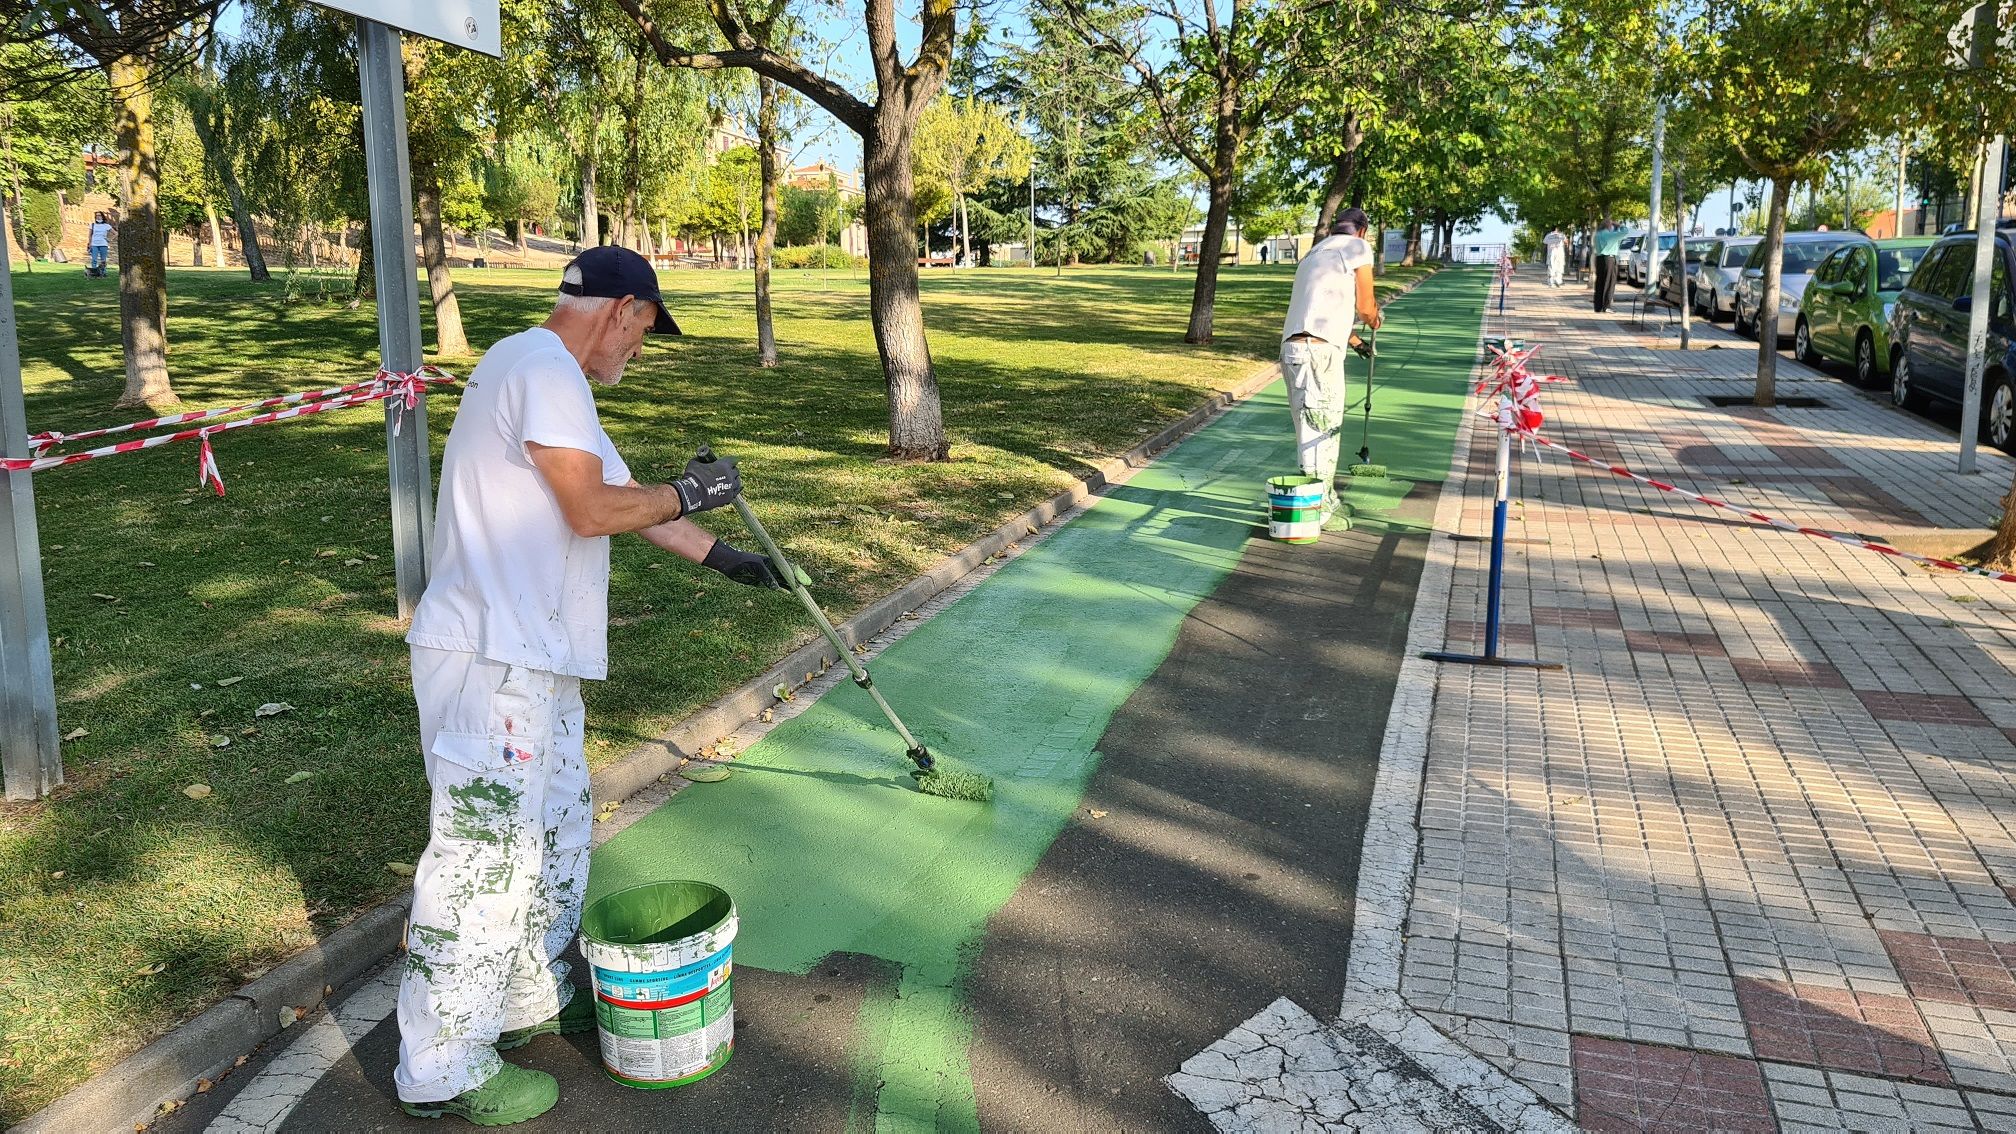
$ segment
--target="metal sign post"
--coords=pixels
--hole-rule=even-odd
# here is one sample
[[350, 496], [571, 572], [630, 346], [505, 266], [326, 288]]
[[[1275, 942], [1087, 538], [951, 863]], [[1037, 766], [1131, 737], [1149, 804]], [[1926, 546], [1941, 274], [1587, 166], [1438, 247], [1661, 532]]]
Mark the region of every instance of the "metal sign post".
[[[1957, 472], [1968, 475], [1977, 471], [1976, 442], [1979, 431], [1990, 308], [1992, 268], [1998, 254], [1995, 245], [1996, 222], [2000, 215], [2002, 166], [2006, 137], [1998, 135], [1980, 151], [1975, 229], [1977, 236], [1973, 269], [1974, 277], [1971, 295], [1967, 297], [1971, 307], [1965, 366]], [[1964, 66], [1979, 71], [1987, 66], [1988, 49], [1995, 36], [1996, 16], [1995, 3], [1982, 3], [1973, 8], [1948, 38], [1958, 48], [1957, 36], [1965, 29], [1971, 31]]]
[[[382, 367], [394, 373], [411, 373], [422, 365], [413, 213], [400, 33], [392, 27], [362, 17], [357, 20], [358, 51]], [[430, 458], [425, 400], [407, 411], [396, 397], [385, 402], [393, 540], [400, 617], [411, 617], [426, 586], [433, 519]]]
[[[0, 471], [5, 487], [0, 493], [0, 767], [4, 767], [4, 793], [9, 800], [37, 800], [63, 781], [51, 657], [40, 563], [36, 513], [30, 471]], [[10, 458], [30, 457], [9, 258], [5, 239], [0, 237], [0, 451]]]

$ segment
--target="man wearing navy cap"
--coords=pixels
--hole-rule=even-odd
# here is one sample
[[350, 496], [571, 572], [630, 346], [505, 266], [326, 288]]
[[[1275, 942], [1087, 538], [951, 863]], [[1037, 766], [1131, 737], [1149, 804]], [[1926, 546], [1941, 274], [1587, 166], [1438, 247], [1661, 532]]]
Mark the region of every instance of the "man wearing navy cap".
[[525, 1121], [547, 1110], [559, 1099], [553, 1076], [505, 1063], [497, 1054], [544, 1036], [594, 1027], [593, 998], [576, 995], [560, 956], [577, 933], [586, 884], [591, 800], [583, 747], [584, 715], [579, 682], [605, 678], [609, 536], [626, 531], [747, 585], [778, 586], [770, 561], [717, 540], [686, 517], [730, 503], [741, 487], [735, 461], [691, 462], [671, 484], [638, 484], [600, 424], [589, 380], [613, 387], [650, 334], [678, 334], [647, 261], [628, 249], [604, 245], [584, 252], [566, 267], [552, 314], [542, 325], [495, 343], [470, 375], [444, 449], [430, 578], [408, 635], [426, 773], [433, 793], [430, 841], [417, 867], [398, 1012], [402, 1046], [395, 1081], [404, 1110], [423, 1118], [451, 1114], [488, 1126]]

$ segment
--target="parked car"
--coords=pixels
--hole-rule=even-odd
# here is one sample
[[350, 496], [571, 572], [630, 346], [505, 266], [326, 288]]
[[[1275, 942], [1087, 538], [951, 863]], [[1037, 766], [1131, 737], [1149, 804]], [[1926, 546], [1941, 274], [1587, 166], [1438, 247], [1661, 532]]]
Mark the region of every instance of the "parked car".
[[1721, 239], [1715, 251], [1697, 271], [1696, 307], [1699, 312], [1712, 321], [1733, 315], [1735, 296], [1741, 273], [1753, 247], [1761, 242], [1762, 237], [1744, 237], [1730, 236]]
[[1803, 361], [1815, 364], [1825, 361], [1853, 362], [1856, 383], [1871, 388], [1889, 377], [1891, 355], [1888, 328], [1892, 308], [1915, 268], [1937, 241], [1932, 237], [1878, 240], [1873, 245], [1847, 244], [1836, 250], [1814, 272], [1806, 288], [1794, 339], [1794, 354]]
[[[1658, 279], [1658, 293], [1661, 298], [1674, 303], [1686, 302], [1692, 304], [1698, 282], [1698, 271], [1705, 258], [1714, 253], [1721, 243], [1718, 237], [1693, 237], [1686, 240], [1681, 255], [1668, 254], [1662, 262]], [[1680, 280], [1683, 273], [1686, 277], [1685, 296]]]
[[1628, 282], [1626, 278], [1631, 259], [1637, 247], [1642, 241], [1642, 236], [1632, 235], [1623, 238], [1618, 247], [1617, 260], [1618, 284], [1628, 286]]
[[[1794, 335], [1803, 293], [1813, 271], [1838, 248], [1851, 243], [1871, 243], [1867, 237], [1855, 233], [1795, 232], [1784, 235], [1779, 302], [1775, 320], [1776, 338], [1782, 340]], [[1765, 245], [1761, 241], [1752, 248], [1739, 282], [1734, 309], [1735, 331], [1746, 336], [1758, 336], [1766, 319], [1757, 308], [1762, 299]]]
[[[1647, 239], [1641, 237], [1638, 244], [1632, 249], [1621, 268], [1631, 286], [1642, 287], [1655, 276], [1651, 275], [1657, 266], [1648, 263], [1649, 248]], [[1677, 233], [1668, 232], [1658, 234], [1657, 247], [1658, 259], [1663, 261], [1666, 252], [1673, 248], [1678, 239]]]
[[[1921, 408], [1929, 399], [1956, 405], [1963, 401], [1977, 234], [1970, 231], [1941, 238], [1923, 257], [1894, 304], [1890, 330], [1892, 341], [1891, 400], [1901, 408]], [[2016, 229], [2006, 225], [1997, 230], [1990, 293], [1989, 341], [1982, 390], [1981, 439], [2006, 451], [2016, 451], [2016, 327]]]

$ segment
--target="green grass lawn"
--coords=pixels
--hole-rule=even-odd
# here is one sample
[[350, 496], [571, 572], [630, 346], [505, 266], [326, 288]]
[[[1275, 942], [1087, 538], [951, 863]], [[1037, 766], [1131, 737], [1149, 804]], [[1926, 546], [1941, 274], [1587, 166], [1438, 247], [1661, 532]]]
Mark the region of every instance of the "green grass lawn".
[[[414, 861], [426, 841], [426, 794], [393, 584], [381, 414], [375, 406], [232, 433], [214, 441], [229, 496], [196, 489], [196, 447], [182, 444], [36, 474], [61, 729], [69, 784], [42, 804], [0, 804], [0, 1123], [16, 1120], [407, 882], [385, 864]], [[1149, 269], [927, 272], [924, 301], [955, 459], [930, 465], [879, 462], [888, 424], [862, 280], [845, 273], [780, 272], [777, 314], [782, 364], [755, 368], [748, 274], [684, 271], [663, 277], [685, 338], [651, 346], [618, 388], [598, 391], [603, 421], [641, 480], [680, 466], [702, 440], [740, 458], [749, 495], [837, 617], [861, 606], [1184, 413], [1273, 354], [1291, 269], [1243, 267], [1221, 276], [1214, 345], [1181, 344], [1192, 277]], [[790, 596], [745, 590], [627, 537], [614, 542], [610, 680], [588, 688], [590, 762], [604, 764], [812, 636]], [[171, 373], [190, 409], [366, 378], [377, 360], [375, 313], [327, 302], [285, 302], [282, 284], [252, 285], [235, 272], [171, 271]], [[111, 408], [122, 387], [115, 283], [47, 268], [15, 275], [31, 427], [77, 430], [140, 416]], [[459, 272], [457, 284], [470, 341], [484, 345], [542, 319], [558, 274], [499, 270]], [[429, 399], [436, 463], [457, 399], [452, 391]], [[1384, 286], [1400, 287], [1420, 272], [1394, 269]], [[255, 719], [267, 701], [293, 709]], [[464, 374], [475, 359], [441, 360]]]

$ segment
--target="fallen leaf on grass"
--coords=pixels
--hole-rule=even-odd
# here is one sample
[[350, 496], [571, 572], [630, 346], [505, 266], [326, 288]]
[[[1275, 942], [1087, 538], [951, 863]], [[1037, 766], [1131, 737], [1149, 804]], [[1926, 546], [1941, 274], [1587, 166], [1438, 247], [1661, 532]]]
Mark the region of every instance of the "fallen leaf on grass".
[[1103, 818], [1110, 813], [1105, 810], [1093, 809], [1088, 808], [1090, 816], [1094, 819]]
[[216, 680], [215, 684], [220, 687], [228, 687], [244, 680], [243, 676], [236, 676]]
[[343, 566], [352, 567], [362, 565], [364, 560], [355, 557], [344, 560]]
[[182, 793], [193, 800], [201, 800], [209, 797], [213, 794], [213, 790], [210, 786], [200, 783], [193, 783], [183, 788]]
[[269, 717], [292, 711], [295, 707], [288, 703], [280, 702], [262, 704], [255, 711], [255, 717]]
[[401, 877], [412, 877], [416, 871], [416, 867], [412, 864], [400, 862], [387, 862], [384, 866], [385, 871]]
[[153, 568], [157, 566], [155, 563], [148, 561], [139, 561], [136, 565], [137, 567], [146, 568]]
[[770, 709], [764, 709], [760, 715], [760, 720], [764, 723], [771, 723], [774, 719], [774, 711]]
[[205, 719], [215, 715], [216, 710], [206, 708], [198, 712], [198, 719]]
[[789, 701], [794, 699], [795, 695], [787, 686], [780, 682], [774, 686], [771, 692], [774, 698], [780, 701]]
[[326, 549], [316, 551], [316, 558], [332, 558], [340, 553], [334, 549]]
[[283, 782], [288, 785], [292, 785], [300, 783], [312, 778], [314, 774], [312, 771], [302, 770], [294, 773], [286, 778]]
[[144, 967], [136, 971], [136, 975], [143, 976], [148, 976], [157, 975], [166, 970], [168, 966], [166, 962], [161, 962], [150, 966]]
[[242, 737], [250, 737], [258, 735], [259, 731], [257, 727], [248, 725], [242, 728], [239, 735]]
[[80, 739], [89, 735], [88, 730], [78, 727], [63, 735], [61, 739], [66, 742]]
[[110, 594], [98, 593], [93, 592], [90, 597], [110, 602], [115, 602], [119, 601], [118, 597]]
[[210, 743], [213, 748], [220, 749], [228, 747], [232, 744], [231, 738], [220, 734], [210, 738]]
[[60, 870], [51, 872], [49, 876], [51, 880], [60, 880], [67, 876], [67, 871]]

